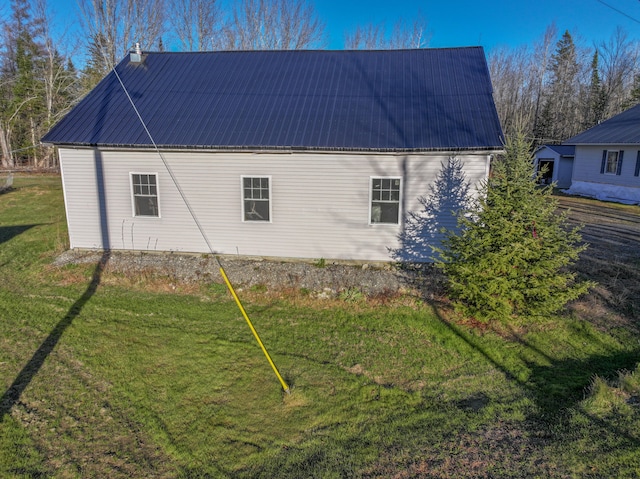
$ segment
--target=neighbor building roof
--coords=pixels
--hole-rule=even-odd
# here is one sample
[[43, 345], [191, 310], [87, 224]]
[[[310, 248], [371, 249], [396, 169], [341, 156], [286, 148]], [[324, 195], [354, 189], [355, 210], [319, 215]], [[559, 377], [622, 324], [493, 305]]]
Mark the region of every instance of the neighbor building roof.
[[481, 47], [372, 51], [253, 51], [144, 53], [142, 63], [131, 62], [129, 55], [111, 72], [43, 138], [42, 142], [62, 145], [151, 147], [152, 143], [118, 80], [119, 76], [157, 145], [166, 148], [346, 150], [404, 150], [501, 149], [503, 144], [502, 132], [492, 95], [492, 88], [484, 52]]
[[546, 144], [542, 147], [546, 147], [556, 152], [561, 156], [570, 157], [575, 155], [575, 145], [554, 145]]
[[564, 144], [579, 145], [627, 144], [636, 144], [640, 143], [640, 105], [637, 105], [563, 142]]

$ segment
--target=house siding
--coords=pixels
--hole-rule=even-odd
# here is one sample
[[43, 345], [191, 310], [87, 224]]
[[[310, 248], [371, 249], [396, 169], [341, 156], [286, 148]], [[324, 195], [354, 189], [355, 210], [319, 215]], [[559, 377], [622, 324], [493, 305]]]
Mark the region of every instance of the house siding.
[[[451, 155], [447, 153], [412, 154], [302, 153], [274, 153], [165, 151], [163, 156], [176, 178], [215, 253], [275, 257], [386, 261], [391, 259], [389, 249], [399, 247], [398, 237], [403, 225], [369, 224], [370, 177], [399, 177], [403, 178], [401, 214], [422, 209], [418, 197], [429, 194], [429, 187]], [[152, 151], [135, 151], [61, 148], [60, 153], [71, 248], [195, 252], [208, 253], [210, 250], [159, 155]], [[271, 177], [271, 222], [242, 221], [242, 198], [239, 180], [243, 175]], [[133, 217], [130, 178], [131, 172], [156, 173], [158, 178], [160, 217]], [[464, 164], [466, 178], [473, 186], [487, 177], [489, 158], [488, 153], [456, 155]], [[453, 219], [437, 226], [454, 228]]]
[[571, 187], [573, 163], [573, 157], [569, 157], [563, 156], [558, 152], [546, 146], [542, 146], [535, 154], [535, 167], [537, 172], [538, 170], [540, 160], [551, 160], [554, 162], [551, 181], [555, 183], [558, 188], [567, 188]]
[[[577, 146], [571, 187], [567, 192], [571, 194], [593, 197], [603, 200], [640, 204], [640, 177], [636, 176], [635, 172], [638, 162], [639, 149], [637, 145], [613, 145], [585, 146]], [[603, 172], [604, 168], [603, 150], [624, 151], [621, 168], [618, 169], [619, 174], [608, 174]]]
[[[608, 145], [606, 146], [576, 146], [576, 152], [575, 163], [573, 173], [573, 182], [579, 182], [605, 184], [621, 187], [640, 188], [640, 178], [634, 175], [636, 160], [639, 149], [638, 145]], [[604, 149], [609, 150], [624, 151], [622, 167], [619, 175], [601, 173], [602, 155]]]

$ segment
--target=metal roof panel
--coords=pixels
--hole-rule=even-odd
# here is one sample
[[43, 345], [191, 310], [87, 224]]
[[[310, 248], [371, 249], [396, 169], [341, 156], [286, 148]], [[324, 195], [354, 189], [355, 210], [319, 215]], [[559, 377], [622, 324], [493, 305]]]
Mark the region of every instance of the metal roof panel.
[[640, 143], [640, 105], [637, 105], [563, 142], [563, 144], [568, 145], [628, 144], [636, 144]]
[[[494, 103], [488, 69], [482, 47], [373, 51], [254, 51], [171, 53], [145, 53], [145, 63], [133, 64], [126, 57], [115, 69], [157, 145], [191, 148], [273, 148], [381, 150], [498, 148], [502, 147], [502, 133]], [[45, 135], [42, 141], [57, 144], [108, 145], [134, 145], [147, 146], [151, 143], [115, 74], [111, 72], [64, 118]]]

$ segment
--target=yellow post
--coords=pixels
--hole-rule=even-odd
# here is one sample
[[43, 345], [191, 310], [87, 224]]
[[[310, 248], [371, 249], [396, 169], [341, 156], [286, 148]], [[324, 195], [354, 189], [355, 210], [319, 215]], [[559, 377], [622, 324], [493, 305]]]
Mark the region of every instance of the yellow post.
[[225, 272], [223, 267], [220, 264], [220, 271], [223, 278], [236, 303], [262, 350], [280, 382], [285, 392], [290, 393], [289, 387], [280, 374], [275, 364], [271, 358], [249, 318], [234, 289]]

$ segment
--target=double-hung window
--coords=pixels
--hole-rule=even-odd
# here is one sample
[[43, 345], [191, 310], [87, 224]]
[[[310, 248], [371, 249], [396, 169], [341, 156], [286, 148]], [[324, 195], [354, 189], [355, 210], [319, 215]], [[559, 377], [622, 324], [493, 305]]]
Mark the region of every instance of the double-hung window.
[[158, 191], [157, 174], [153, 173], [131, 173], [131, 180], [133, 203], [133, 214], [137, 217], [159, 217], [159, 200]]
[[243, 212], [243, 221], [260, 221], [271, 222], [270, 184], [270, 177], [256, 177], [242, 176]]
[[618, 151], [607, 151], [607, 156], [606, 160], [605, 173], [610, 174], [616, 174], [618, 169], [619, 153]]
[[399, 224], [400, 215], [401, 179], [396, 177], [371, 177], [370, 204], [370, 224]]
[[622, 150], [603, 150], [602, 160], [600, 172], [602, 174], [617, 175], [621, 175], [622, 171], [622, 166], [624, 151]]

